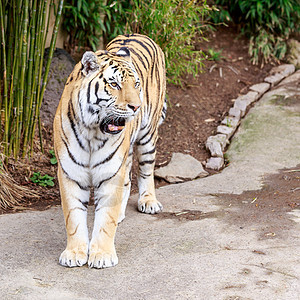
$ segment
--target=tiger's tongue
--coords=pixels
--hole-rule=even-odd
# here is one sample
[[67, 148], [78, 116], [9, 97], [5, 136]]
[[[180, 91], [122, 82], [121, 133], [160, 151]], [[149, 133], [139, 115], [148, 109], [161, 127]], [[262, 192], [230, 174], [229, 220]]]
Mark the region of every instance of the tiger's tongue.
[[117, 126], [112, 124], [108, 124], [108, 127], [109, 131], [118, 131], [123, 129], [125, 127], [123, 126]]

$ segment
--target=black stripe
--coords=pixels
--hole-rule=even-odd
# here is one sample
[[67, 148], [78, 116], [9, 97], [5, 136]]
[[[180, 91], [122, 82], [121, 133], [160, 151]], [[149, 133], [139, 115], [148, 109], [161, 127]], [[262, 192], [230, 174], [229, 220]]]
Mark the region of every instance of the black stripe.
[[62, 116], [60, 116], [60, 120], [62, 132], [66, 141], [68, 142], [68, 138], [64, 130], [63, 125], [62, 118], [63, 120]]
[[81, 101], [79, 101], [79, 96], [80, 90], [78, 94], [78, 99], [80, 110], [82, 122], [84, 126], [84, 127], [89, 128], [91, 127], [89, 126], [85, 123], [85, 119], [83, 114], [83, 110]]
[[87, 103], [90, 103], [90, 92], [91, 82], [93, 81], [90, 81], [88, 85], [87, 94]]
[[94, 188], [99, 189], [102, 184], [107, 181], [111, 179], [117, 174], [124, 163], [125, 159], [127, 159], [127, 153], [125, 153], [124, 157], [117, 171], [111, 176], [106, 179], [105, 179], [100, 182], [99, 183], [99, 184]]
[[146, 178], [152, 175], [150, 174], [145, 174], [140, 172], [139, 175], [141, 177], [144, 179], [148, 179]]
[[137, 142], [138, 145], [140, 145], [140, 141], [142, 140], [149, 134], [150, 130], [150, 129], [141, 137], [143, 138], [140, 138]]
[[95, 164], [92, 168], [95, 168], [102, 164], [106, 163], [106, 162], [110, 161], [115, 154], [116, 153], [123, 142], [125, 138], [125, 136], [120, 143], [112, 153], [107, 157], [103, 160]]
[[[135, 41], [135, 42], [142, 46], [148, 53], [152, 61], [153, 59], [152, 55], [150, 51], [146, 45], [147, 45], [147, 43], [136, 40]], [[148, 64], [149, 66], [149, 63]]]
[[107, 51], [104, 52], [96, 55], [99, 57], [100, 57], [107, 54]]
[[99, 189], [103, 183], [113, 178], [119, 171], [122, 165], [122, 163], [121, 163], [117, 171], [111, 176], [106, 179], [105, 179], [100, 182], [99, 183], [99, 184], [94, 188]]
[[78, 72], [75, 80], [77, 80], [80, 74], [81, 74], [81, 70], [78, 71], [80, 72]]
[[141, 145], [145, 145], [151, 141], [153, 136], [155, 132], [155, 130], [154, 130], [147, 141], [143, 142], [144, 143], [139, 142], [136, 144], [143, 146]]
[[104, 147], [106, 143], [108, 140], [109, 139], [101, 140], [97, 138], [95, 139], [102, 142], [103, 143], [99, 145], [97, 151]]
[[160, 95], [161, 84], [160, 83], [160, 77], [158, 65], [156, 65], [156, 76], [157, 86], [159, 90], [158, 96], [159, 95]]
[[[114, 40], [110, 43], [107, 46], [108, 49], [112, 44], [122, 43], [120, 44], [123, 46], [132, 42], [135, 42], [139, 44], [147, 50], [151, 57], [151, 55], [149, 49], [143, 44], [146, 42], [135, 39], [138, 38], [140, 39], [147, 38], [150, 42], [153, 47], [153, 49], [152, 50], [156, 48], [156, 46], [152, 40], [150, 38], [146, 37], [138, 36], [134, 36], [137, 38], [133, 38], [129, 39], [122, 39]], [[148, 46], [150, 45], [146, 43], [148, 45]]]
[[156, 66], [154, 60], [153, 63], [151, 70], [151, 77], [150, 77], [153, 81], [154, 79], [154, 78], [153, 74], [155, 66]]
[[148, 123], [140, 129], [141, 131], [145, 129], [149, 124]]
[[87, 186], [82, 186], [79, 182], [71, 178], [64, 168], [63, 167], [60, 159], [58, 155], [57, 157], [58, 161], [62, 170], [69, 180], [70, 180], [76, 183], [81, 190], [89, 191], [90, 189], [90, 187], [89, 186], [85, 187]]
[[142, 83], [144, 83], [144, 79], [143, 74], [136, 61], [133, 61], [133, 64], [140, 78]]
[[155, 44], [153, 40], [146, 36], [143, 36], [143, 38], [144, 38], [150, 42], [154, 49], [154, 51], [156, 55], [157, 58], [158, 56], [157, 49], [157, 45]]
[[139, 165], [142, 166], [146, 164], [153, 164], [155, 160], [147, 160], [139, 162]]
[[[148, 59], [146, 55], [145, 55], [143, 51], [141, 51], [138, 49], [134, 49], [130, 47], [127, 47], [130, 51], [131, 52], [138, 57], [141, 62], [142, 60], [141, 56], [134, 50], [138, 50], [143, 56], [146, 61], [148, 66], [147, 68], [149, 68], [150, 64]], [[142, 43], [136, 40], [135, 41], [135, 42], [141, 45], [148, 53], [152, 61], [152, 55], [148, 48]], [[120, 46], [116, 46], [118, 45], [115, 46], [111, 48], [110, 47], [110, 51], [115, 50], [119, 50], [120, 48]], [[146, 67], [145, 68], [146, 70]]]
[[70, 76], [68, 81], [66, 83], [67, 86], [70, 82], [74, 81], [73, 80], [73, 76]]
[[125, 40], [123, 39], [116, 39], [118, 40], [115, 39], [111, 41], [106, 47], [108, 50], [111, 44], [113, 44], [117, 43], [121, 43], [122, 47], [125, 43]]
[[128, 47], [129, 50], [130, 48], [130, 50], [138, 59], [142, 64], [146, 70], [149, 68], [149, 63], [147, 59], [148, 67], [146, 67], [146, 66], [143, 59], [136, 51], [131, 48]]
[[78, 201], [86, 208], [88, 207], [88, 205], [89, 201], [83, 201], [80, 199], [76, 197], [73, 197]]
[[85, 147], [83, 146], [82, 142], [79, 138], [77, 131], [75, 127], [75, 124], [73, 119], [75, 115], [74, 109], [73, 106], [72, 102], [70, 99], [68, 107], [68, 111], [67, 115], [71, 125], [72, 130], [78, 143], [81, 148], [86, 151]]
[[[149, 92], [149, 78], [147, 78], [146, 86], [145, 91], [146, 89], [146, 99], [148, 105], [150, 103]], [[150, 106], [150, 110], [151, 112], [151, 108]]]
[[157, 148], [153, 148], [153, 149], [147, 152], [140, 154], [142, 155], [146, 155], [155, 153], [156, 149]]
[[77, 161], [74, 156], [70, 151], [68, 145], [65, 140], [64, 140], [62, 136], [61, 135], [61, 140], [62, 140], [68, 152], [69, 156], [74, 163], [80, 166], [84, 167], [88, 167], [88, 165], [86, 165]]
[[97, 81], [95, 85], [95, 94], [98, 99], [97, 95], [99, 88], [99, 82]]

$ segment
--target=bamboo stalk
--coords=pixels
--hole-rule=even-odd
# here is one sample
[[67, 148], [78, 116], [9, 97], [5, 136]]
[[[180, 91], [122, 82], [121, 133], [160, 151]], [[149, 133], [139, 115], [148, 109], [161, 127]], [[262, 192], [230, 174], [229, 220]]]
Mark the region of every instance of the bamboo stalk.
[[13, 3], [13, 10], [15, 23], [14, 26], [15, 35], [14, 44], [14, 50], [13, 54], [14, 58], [12, 78], [8, 111], [9, 114], [8, 121], [5, 123], [8, 136], [9, 144], [9, 150], [7, 156], [10, 156], [12, 151], [13, 151], [15, 146], [15, 141], [16, 123], [17, 102], [19, 91], [18, 81], [19, 81], [20, 66], [21, 48], [21, 42], [20, 40], [22, 20], [22, 1], [15, 0]]
[[43, 11], [44, 11], [45, 4], [48, 0], [45, 0], [41, 2], [40, 1], [37, 7], [37, 13], [35, 37], [34, 54], [35, 52], [34, 59], [34, 67], [32, 77], [32, 91], [28, 107], [29, 107], [28, 114], [28, 124], [25, 129], [24, 138], [23, 152], [23, 156], [25, 156], [27, 152], [28, 144], [29, 137], [31, 136], [32, 126], [34, 118], [34, 114], [35, 110], [37, 93], [39, 82], [39, 75], [40, 61], [41, 57], [40, 50], [41, 49], [40, 42], [41, 31]]
[[[4, 21], [4, 17], [2, 0], [0, 0], [0, 16], [1, 22], [0, 20], [1, 32], [2, 54], [3, 62], [3, 97], [5, 108], [5, 124], [8, 119], [8, 112], [6, 108], [8, 108], [7, 81], [6, 74], [7, 70], [6, 69], [6, 55], [5, 46], [6, 48], [5, 39]], [[8, 130], [5, 131], [4, 148], [4, 152], [7, 153], [8, 151]]]
[[[44, 40], [43, 45], [43, 49], [45, 49], [46, 41], [48, 35], [49, 29], [50, 19], [52, 6], [54, 11], [54, 15], [56, 14], [55, 9], [54, 0], [52, 0], [49, 7], [48, 18], [46, 29], [45, 37]], [[42, 129], [41, 122], [40, 113], [38, 113], [38, 126], [39, 136], [41, 148], [42, 154], [44, 151], [43, 146], [42, 133]], [[44, 61], [43, 62], [44, 64]]]
[[7, 34], [8, 38], [7, 53], [7, 72], [8, 86], [10, 86], [11, 79], [11, 75], [12, 65], [11, 67], [12, 61], [12, 57], [13, 41], [14, 37], [13, 28], [13, 21], [14, 23], [13, 17], [13, 13], [12, 9], [8, 9], [8, 22], [7, 20], [8, 29], [9, 29]]
[[[33, 152], [33, 141], [35, 134], [35, 125], [37, 117], [39, 113], [38, 105], [41, 88], [42, 72], [43, 68], [44, 50], [43, 46], [45, 27], [47, 8], [48, 4], [48, 0], [44, 0], [41, 9], [41, 17], [39, 21], [39, 26], [40, 30], [37, 38], [39, 51], [39, 60], [36, 62], [38, 67], [38, 71], [36, 75], [37, 77], [37, 87], [35, 101], [33, 104], [30, 124], [29, 129], [29, 134], [28, 141], [30, 144], [30, 150], [31, 148], [30, 154], [34, 153]], [[50, 5], [49, 8], [48, 19], [50, 16]]]
[[[45, 69], [43, 80], [42, 89], [39, 95], [38, 94], [37, 108], [35, 116], [35, 121], [34, 121], [32, 134], [34, 134], [38, 116], [42, 101], [45, 90], [47, 83], [50, 66], [53, 55], [55, 45], [58, 32], [59, 25], [62, 13], [63, 5], [64, 0], [60, 0], [59, 3], [56, 15], [55, 23], [54, 27], [50, 44], [49, 54], [47, 62]], [[33, 135], [31, 138], [31, 151], [33, 151]]]
[[25, 76], [25, 72], [27, 59], [27, 42], [28, 36], [27, 38], [28, 30], [28, 13], [29, 1], [25, 0], [24, 5], [25, 6], [23, 12], [24, 12], [22, 28], [22, 45], [21, 50], [22, 48], [21, 59], [21, 64], [20, 79], [19, 86], [20, 86], [18, 98], [17, 115], [17, 120], [16, 127], [17, 125], [16, 136], [16, 141], [14, 151], [14, 156], [16, 160], [19, 153], [21, 137], [22, 126], [23, 116], [24, 92], [25, 80], [24, 81]]
[[25, 101], [26, 103], [24, 113], [23, 136], [23, 146], [22, 155], [24, 158], [26, 154], [28, 135], [28, 128], [30, 125], [29, 120], [30, 116], [30, 112], [34, 96], [35, 85], [33, 69], [34, 56], [36, 31], [37, 13], [37, 0], [34, 0], [32, 11], [31, 19], [30, 44], [29, 57], [28, 62], [27, 85], [27, 91]]

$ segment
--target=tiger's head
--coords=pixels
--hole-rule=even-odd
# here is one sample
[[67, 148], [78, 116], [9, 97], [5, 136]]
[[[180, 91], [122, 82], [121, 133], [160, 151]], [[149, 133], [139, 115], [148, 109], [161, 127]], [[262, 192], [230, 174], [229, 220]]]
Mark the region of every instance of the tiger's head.
[[82, 81], [79, 99], [79, 103], [81, 107], [81, 117], [86, 125], [90, 127], [100, 126], [102, 133], [116, 134], [120, 133], [124, 128], [127, 121], [129, 121], [139, 112], [143, 99], [142, 89], [139, 77], [130, 58], [130, 53], [128, 49], [124, 47], [114, 54], [106, 51], [100, 51], [96, 53], [89, 51], [84, 54], [81, 61], [82, 67]]

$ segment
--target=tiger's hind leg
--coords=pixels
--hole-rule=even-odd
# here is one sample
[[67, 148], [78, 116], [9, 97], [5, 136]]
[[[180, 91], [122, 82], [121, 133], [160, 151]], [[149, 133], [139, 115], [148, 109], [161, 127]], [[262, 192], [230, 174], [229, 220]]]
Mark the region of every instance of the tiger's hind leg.
[[154, 168], [155, 162], [157, 133], [157, 128], [153, 132], [146, 128], [143, 136], [143, 130], [139, 133], [142, 137], [138, 140], [137, 145], [137, 149], [139, 164], [139, 175], [138, 179], [139, 191], [138, 210], [143, 213], [154, 214], [160, 212], [163, 208], [162, 204], [156, 199], [155, 191], [154, 178]]
[[60, 190], [62, 202], [62, 206], [64, 215], [67, 234], [67, 246], [60, 256], [59, 261], [60, 265], [71, 267], [82, 266], [87, 263], [88, 257], [88, 247], [89, 241], [88, 237], [87, 216], [87, 207], [89, 199], [89, 190], [80, 188], [75, 182], [67, 178], [67, 177], [61, 170], [59, 165], [58, 172], [58, 177], [60, 185]]

